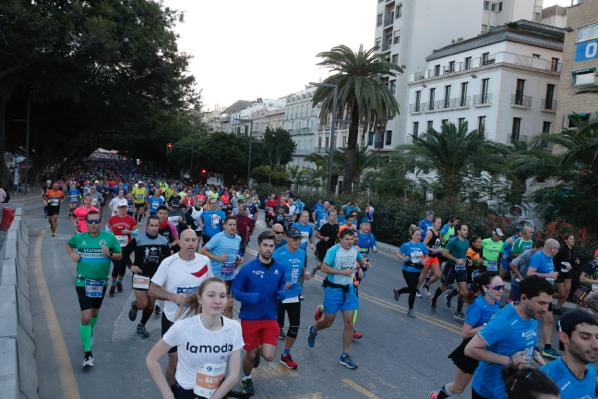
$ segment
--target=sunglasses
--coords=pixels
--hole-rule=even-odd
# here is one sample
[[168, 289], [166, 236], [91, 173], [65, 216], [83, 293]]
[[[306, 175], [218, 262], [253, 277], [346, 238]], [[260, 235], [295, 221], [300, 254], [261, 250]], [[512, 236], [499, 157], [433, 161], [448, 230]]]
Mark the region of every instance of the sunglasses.
[[506, 285], [497, 285], [495, 286], [489, 286], [489, 288], [493, 289], [491, 290], [499, 291], [504, 290], [505, 286]]
[[284, 234], [284, 232], [282, 231], [274, 231], [275, 234]]
[[102, 222], [98, 219], [90, 219], [92, 220], [87, 220], [87, 223], [90, 224], [99, 224]]

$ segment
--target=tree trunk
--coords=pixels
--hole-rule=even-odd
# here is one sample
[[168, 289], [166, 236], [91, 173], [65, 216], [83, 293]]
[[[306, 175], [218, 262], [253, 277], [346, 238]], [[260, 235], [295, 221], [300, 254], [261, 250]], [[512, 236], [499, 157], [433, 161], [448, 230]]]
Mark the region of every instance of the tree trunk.
[[355, 172], [356, 149], [358, 136], [359, 124], [359, 112], [357, 107], [355, 104], [351, 110], [351, 122], [349, 128], [349, 133], [347, 143], [347, 148], [345, 152], [345, 161], [343, 179], [343, 189], [344, 193], [348, 194], [352, 193], [352, 185]]
[[9, 172], [7, 168], [4, 160], [6, 131], [6, 114], [8, 103], [12, 93], [12, 88], [0, 90], [0, 160], [1, 164], [0, 175], [0, 184], [6, 188], [8, 183], [9, 176]]

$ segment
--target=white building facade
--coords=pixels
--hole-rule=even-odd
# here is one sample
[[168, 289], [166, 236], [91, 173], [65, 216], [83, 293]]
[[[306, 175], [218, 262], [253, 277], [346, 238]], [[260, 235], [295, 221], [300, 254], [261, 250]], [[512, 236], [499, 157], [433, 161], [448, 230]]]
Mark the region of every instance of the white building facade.
[[307, 88], [307, 89], [288, 95], [285, 99], [285, 104], [284, 127], [290, 134], [296, 146], [292, 164], [303, 167], [311, 167], [314, 165], [305, 161], [305, 157], [317, 151], [316, 149], [317, 139], [317, 132], [319, 125], [319, 119], [320, 107], [313, 108], [312, 103], [312, 98], [316, 88]]
[[433, 50], [454, 42], [486, 32], [493, 28], [509, 22], [524, 19], [539, 21], [541, 17], [543, 0], [507, 0], [499, 1], [477, 0], [419, 0], [415, 1], [397, 0], [378, 0], [375, 39], [379, 50], [388, 60], [404, 69], [404, 73], [395, 78], [390, 79], [389, 86], [396, 96], [400, 109], [400, 114], [388, 122], [385, 132], [376, 132], [370, 142], [372, 147], [387, 150], [393, 149], [398, 145], [406, 143], [409, 132], [407, 125], [409, 98], [409, 75], [426, 70], [426, 58]]
[[557, 92], [561, 66], [564, 30], [528, 21], [518, 21], [517, 26], [497, 28], [491, 32], [437, 50], [427, 57], [426, 70], [410, 75], [408, 98], [407, 127], [408, 143], [412, 135], [419, 136], [432, 128], [439, 131], [443, 123], [453, 123], [457, 125], [462, 121], [467, 121], [469, 130], [483, 129], [486, 138], [499, 143], [507, 144], [516, 140], [523, 141], [543, 132], [549, 132], [555, 121]]

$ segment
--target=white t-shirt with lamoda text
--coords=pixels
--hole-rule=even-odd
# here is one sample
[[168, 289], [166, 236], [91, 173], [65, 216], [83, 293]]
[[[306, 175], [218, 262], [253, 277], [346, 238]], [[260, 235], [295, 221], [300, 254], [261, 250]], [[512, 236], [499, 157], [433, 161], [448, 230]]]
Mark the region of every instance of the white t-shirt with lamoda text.
[[163, 338], [164, 342], [171, 347], [177, 346], [178, 362], [175, 375], [176, 380], [183, 389], [193, 389], [194, 393], [201, 397], [210, 398], [224, 379], [228, 360], [232, 352], [239, 350], [244, 346], [241, 326], [238, 321], [222, 317], [223, 325], [220, 329], [213, 331], [206, 329], [202, 323], [199, 315], [179, 320], [166, 332]]
[[[166, 258], [161, 262], [156, 272], [150, 281], [160, 286], [165, 290], [170, 293], [196, 294], [201, 283], [207, 278], [213, 276], [210, 261], [208, 257], [196, 253], [193, 261], [186, 261], [180, 258], [178, 253]], [[179, 306], [175, 303], [171, 301], [165, 301], [163, 310], [166, 317], [171, 322], [175, 320]]]

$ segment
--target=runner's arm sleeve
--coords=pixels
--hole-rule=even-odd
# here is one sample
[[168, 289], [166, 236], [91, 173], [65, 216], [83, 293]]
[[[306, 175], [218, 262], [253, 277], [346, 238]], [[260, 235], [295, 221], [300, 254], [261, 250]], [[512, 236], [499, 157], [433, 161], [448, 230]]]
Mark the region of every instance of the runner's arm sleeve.
[[132, 238], [128, 245], [124, 247], [122, 251], [123, 255], [123, 259], [122, 259], [125, 265], [129, 268], [132, 266], [132, 262], [130, 256], [136, 249], [137, 247], [136, 239]]
[[168, 345], [172, 347], [178, 346], [181, 342], [180, 341], [181, 335], [179, 329], [180, 331], [179, 325], [180, 327], [181, 323], [174, 323], [163, 336], [162, 338], [164, 342]]
[[480, 320], [481, 315], [481, 311], [480, 307], [474, 304], [475, 302], [471, 304], [470, 304], [468, 308], [467, 309], [467, 316], [464, 322], [469, 325], [473, 327], [477, 326]]
[[241, 302], [244, 302], [250, 304], [258, 303], [260, 294], [257, 292], [244, 292], [243, 289], [247, 275], [246, 268], [242, 268], [237, 275], [233, 281], [231, 289], [234, 298]]
[[75, 248], [77, 247], [77, 243], [76, 234], [75, 234], [67, 241], [67, 245], [68, 245], [73, 248]]
[[482, 339], [486, 342], [487, 346], [491, 346], [504, 338], [509, 334], [511, 330], [508, 325], [504, 325], [501, 319], [494, 318], [478, 333]]

